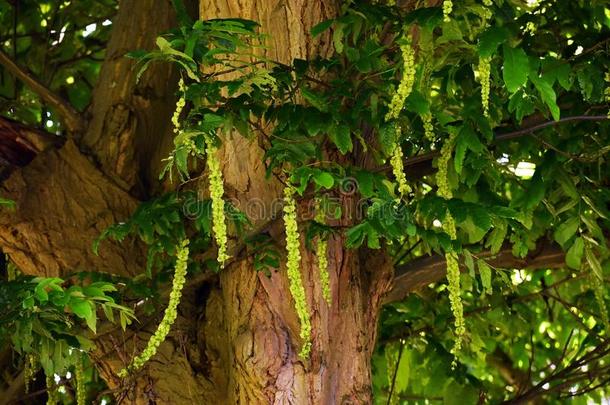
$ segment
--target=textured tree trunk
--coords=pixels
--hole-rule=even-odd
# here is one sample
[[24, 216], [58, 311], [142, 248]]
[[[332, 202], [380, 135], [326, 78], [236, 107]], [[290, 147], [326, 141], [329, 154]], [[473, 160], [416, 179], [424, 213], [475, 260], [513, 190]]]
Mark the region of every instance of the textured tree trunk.
[[[284, 265], [269, 277], [255, 271], [251, 257], [241, 258], [202, 286], [187, 286], [172, 333], [143, 371], [123, 382], [115, 374], [142, 350], [162, 315], [143, 320], [125, 333], [110, 328], [96, 337], [95, 364], [121, 403], [144, 404], [358, 404], [371, 402], [370, 359], [375, 340], [377, 317], [382, 299], [390, 285], [392, 264], [382, 251], [346, 250], [342, 238], [337, 235], [327, 243], [332, 300], [329, 305], [322, 297], [316, 258], [302, 243], [301, 269], [312, 321], [312, 351], [309, 359], [299, 359], [299, 323], [289, 289]], [[17, 200], [17, 212], [0, 212], [0, 245], [26, 274], [60, 275], [83, 269], [126, 275], [141, 274], [145, 256], [143, 248], [133, 241], [120, 245], [103, 243], [98, 257], [91, 252], [91, 243], [108, 224], [126, 219], [141, 200], [160, 191], [154, 180], [172, 142], [170, 118], [175, 99], [176, 74], [166, 65], [154, 65], [137, 85], [133, 79], [132, 62], [123, 57], [125, 52], [139, 48], [152, 49], [155, 36], [174, 24], [169, 0], [123, 0], [113, 24], [114, 29], [88, 118], [87, 129], [59, 149], [51, 147], [39, 154], [26, 166], [15, 171], [2, 185], [1, 196]], [[337, 14], [339, 3], [333, 0], [200, 0], [200, 18], [240, 17], [261, 22], [261, 31], [269, 35], [267, 56], [285, 63], [331, 51], [331, 41], [324, 35], [314, 41], [308, 34], [312, 26]], [[281, 196], [281, 184], [265, 180], [261, 149], [256, 142], [234, 135], [220, 150], [228, 198], [245, 211], [256, 206], [255, 226], [268, 220]], [[283, 250], [283, 224], [279, 220], [269, 232]], [[355, 196], [341, 196], [345, 206], [355, 206]], [[342, 218], [339, 225], [350, 225], [351, 218]]]

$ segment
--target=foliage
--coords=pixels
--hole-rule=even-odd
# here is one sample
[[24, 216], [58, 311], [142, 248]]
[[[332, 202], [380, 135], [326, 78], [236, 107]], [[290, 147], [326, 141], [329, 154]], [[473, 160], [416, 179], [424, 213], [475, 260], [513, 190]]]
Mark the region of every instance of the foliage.
[[[56, 1], [20, 1], [17, 7], [10, 1], [0, 1], [0, 42], [4, 45], [3, 50], [31, 71], [54, 92], [64, 95], [77, 110], [84, 111], [90, 102], [91, 93], [96, 82], [104, 55], [105, 46], [112, 28], [111, 20], [116, 11], [116, 2], [112, 0]], [[34, 126], [43, 128], [53, 133], [59, 133], [63, 128], [59, 122], [57, 113], [51, 110], [24, 84], [14, 78], [4, 70], [0, 70], [0, 114]]]
[[177, 308], [182, 294], [182, 290], [185, 284], [189, 257], [188, 239], [184, 239], [176, 248], [176, 261], [173, 281], [168, 304], [163, 317], [155, 332], [148, 342], [146, 347], [141, 354], [135, 357], [127, 368], [121, 370], [118, 375], [123, 378], [127, 376], [129, 372], [137, 371], [151, 358], [155, 355], [158, 348], [165, 339], [169, 332], [171, 327], [177, 316]]
[[95, 333], [98, 320], [97, 309], [102, 310], [109, 321], [114, 322], [114, 313], [118, 313], [121, 326], [125, 328], [133, 320], [133, 311], [117, 303], [114, 296], [116, 289], [111, 283], [98, 281], [80, 285], [57, 278], [48, 278], [19, 276], [16, 280], [0, 283], [0, 305], [4, 308], [0, 321], [0, 341], [4, 345], [10, 343], [18, 353], [25, 355], [35, 358], [47, 375], [64, 374], [68, 368], [75, 364], [75, 359], [81, 351], [89, 351], [94, 345], [87, 337], [86, 328]]
[[[601, 400], [608, 378], [607, 308], [605, 283], [610, 267], [607, 239], [610, 222], [608, 91], [610, 11], [604, 1], [467, 1], [444, 1], [436, 7], [405, 7], [399, 2], [347, 1], [338, 17], [313, 27], [312, 37], [332, 40], [333, 53], [285, 64], [258, 56], [264, 41], [256, 22], [237, 19], [186, 22], [157, 40], [157, 50], [132, 52], [140, 73], [151, 63], [175, 63], [181, 73], [180, 97], [173, 119], [176, 132], [173, 149], [163, 175], [176, 173], [183, 182], [202, 169], [196, 161], [205, 158], [210, 169], [210, 199], [202, 202], [206, 208], [188, 219], [182, 210], [189, 193], [175, 192], [145, 202], [128, 222], [112, 227], [101, 236], [121, 240], [133, 234], [148, 245], [148, 278], [165, 275], [180, 242], [191, 237], [190, 252], [206, 250], [216, 240], [219, 268], [228, 260], [226, 218], [232, 207], [221, 199], [224, 192], [216, 153], [235, 131], [263, 146], [267, 173], [286, 184], [285, 217], [289, 280], [301, 324], [302, 356], [309, 354], [311, 329], [300, 267], [301, 250], [314, 239], [322, 278], [329, 234], [344, 239], [347, 248], [387, 249], [398, 267], [435, 253], [446, 260], [448, 284], [436, 283], [384, 309], [379, 342], [373, 358], [374, 393], [378, 403], [424, 403], [431, 400], [492, 403], [543, 395], [552, 403], [563, 403], [568, 396], [582, 402]], [[302, 245], [296, 199], [326, 201], [344, 193], [352, 180], [363, 203], [347, 227], [307, 219], [306, 243]], [[565, 252], [565, 265], [560, 269], [511, 270], [495, 267], [492, 262], [509, 254], [524, 260], [549, 243]], [[265, 234], [248, 238], [257, 271], [279, 268], [279, 255]], [[11, 115], [29, 123], [44, 120], [44, 110], [25, 89], [19, 89]], [[62, 310], [45, 302], [43, 308], [58, 318], [41, 330], [59, 333], [70, 326]], [[36, 288], [21, 280], [9, 290], [27, 289], [7, 302], [24, 303]], [[41, 48], [39, 44], [18, 43], [17, 56]], [[415, 162], [432, 160], [437, 170], [421, 170]], [[343, 207], [339, 206], [334, 219], [343, 218]], [[166, 313], [174, 311], [178, 301], [172, 300]], [[51, 79], [53, 90], [66, 87]], [[248, 222], [239, 216], [236, 226]]]

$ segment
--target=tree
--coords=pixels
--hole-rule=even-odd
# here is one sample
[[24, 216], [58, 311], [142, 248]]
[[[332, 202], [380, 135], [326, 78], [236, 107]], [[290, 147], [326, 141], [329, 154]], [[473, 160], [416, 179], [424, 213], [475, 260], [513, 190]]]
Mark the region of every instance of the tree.
[[452, 401], [463, 403], [588, 400], [602, 397], [609, 378], [605, 278], [608, 272], [608, 91], [610, 10], [601, 2], [435, 1], [372, 2], [231, 0], [194, 2], [137, 0], [121, 1], [0, 2], [2, 23], [0, 149], [3, 165], [0, 245], [7, 258], [0, 296], [7, 313], [0, 316], [0, 337], [20, 356], [1, 396], [9, 401], [20, 397], [40, 365], [47, 376], [48, 403], [99, 401], [106, 395], [121, 403], [344, 403]]

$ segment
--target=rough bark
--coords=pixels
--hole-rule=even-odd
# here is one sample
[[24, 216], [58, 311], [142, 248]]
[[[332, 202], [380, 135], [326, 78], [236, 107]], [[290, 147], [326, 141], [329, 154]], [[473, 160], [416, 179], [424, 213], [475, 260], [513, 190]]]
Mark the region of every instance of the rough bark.
[[16, 210], [0, 210], [0, 242], [3, 250], [25, 274], [52, 276], [61, 276], [77, 271], [97, 271], [127, 275], [136, 274], [143, 269], [143, 252], [134, 245], [130, 251], [120, 246], [108, 244], [103, 246], [98, 257], [92, 252], [92, 243], [106, 227], [128, 218], [137, 205], [137, 201], [106, 178], [83, 156], [71, 140], [61, 150], [50, 149], [40, 154], [27, 166], [15, 172], [1, 185], [0, 194], [16, 202]]
[[[220, 274], [220, 289], [212, 291], [210, 297], [222, 314], [219, 327], [227, 338], [223, 354], [217, 357], [227, 361], [225, 373], [226, 383], [225, 402], [242, 404], [371, 403], [369, 362], [375, 339], [377, 316], [382, 297], [390, 283], [392, 264], [382, 252], [362, 252], [346, 250], [342, 238], [338, 237], [329, 241], [328, 247], [332, 297], [330, 306], [323, 300], [316, 257], [302, 244], [301, 270], [312, 321], [312, 353], [309, 359], [298, 359], [298, 351], [303, 342], [299, 341], [299, 324], [283, 266], [269, 278], [256, 272], [250, 259], [241, 260]], [[309, 58], [318, 53], [325, 54], [331, 48], [327, 37], [314, 40], [308, 35], [311, 26], [331, 17], [337, 12], [338, 3], [331, 1], [310, 1], [304, 0], [274, 3], [266, 1], [216, 1], [202, 0], [200, 12], [202, 18], [237, 17], [255, 20], [261, 23], [261, 31], [270, 36], [268, 56], [284, 63], [290, 63], [295, 58]], [[264, 180], [263, 152], [256, 143], [237, 136], [228, 141], [222, 152], [224, 174], [229, 197], [247, 212], [254, 202], [269, 214], [280, 197], [280, 184]], [[272, 229], [271, 234], [278, 241], [284, 240], [281, 222], [278, 229]], [[269, 220], [268, 215], [256, 218], [256, 223]], [[347, 197], [345, 205], [356, 203]], [[211, 319], [208, 324], [213, 325], [216, 320]]]
[[171, 121], [167, 119], [175, 108], [176, 70], [168, 63], [152, 64], [137, 82], [134, 67], [135, 61], [125, 56], [128, 52], [141, 49], [151, 50], [156, 47], [155, 40], [158, 35], [167, 31], [176, 24], [171, 0], [128, 0], [120, 2], [119, 12], [114, 20], [112, 34], [107, 47], [105, 61], [102, 66], [89, 111], [90, 118], [88, 127], [81, 140], [82, 147], [95, 158], [102, 171], [125, 189], [137, 196], [147, 198], [155, 191], [161, 159], [167, 155], [172, 140]]

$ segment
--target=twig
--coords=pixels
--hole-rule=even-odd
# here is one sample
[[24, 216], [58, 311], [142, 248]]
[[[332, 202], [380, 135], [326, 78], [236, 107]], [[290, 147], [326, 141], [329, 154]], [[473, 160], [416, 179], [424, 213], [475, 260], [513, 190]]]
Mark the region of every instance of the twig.
[[399, 367], [402, 355], [404, 348], [405, 342], [404, 339], [401, 343], [395, 368], [394, 371], [388, 397], [387, 405], [390, 405], [395, 386], [396, 381]]
[[14, 61], [4, 52], [0, 49], [0, 64], [29, 87], [44, 100], [44, 102], [55, 109], [58, 113], [64, 125], [70, 133], [77, 133], [82, 131], [84, 127], [83, 121], [79, 113], [65, 100], [53, 92], [24, 68], [20, 66]]

